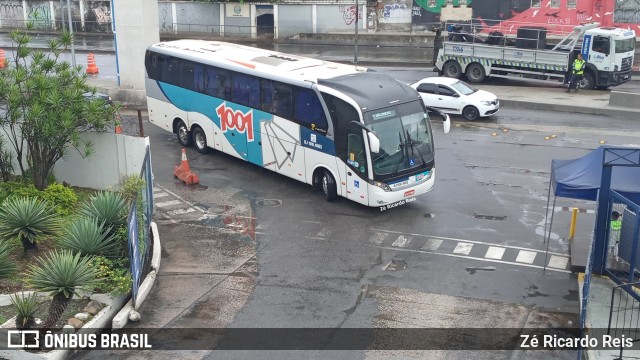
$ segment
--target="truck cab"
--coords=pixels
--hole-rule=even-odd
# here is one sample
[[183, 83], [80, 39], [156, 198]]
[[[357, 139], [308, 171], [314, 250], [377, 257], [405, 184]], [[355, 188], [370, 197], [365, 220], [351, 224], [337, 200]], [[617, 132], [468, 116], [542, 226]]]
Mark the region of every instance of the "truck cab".
[[631, 77], [632, 67], [635, 48], [635, 31], [610, 27], [602, 27], [587, 30], [584, 35], [580, 51], [587, 63], [581, 87], [589, 89], [595, 87], [604, 88], [621, 84], [628, 81]]

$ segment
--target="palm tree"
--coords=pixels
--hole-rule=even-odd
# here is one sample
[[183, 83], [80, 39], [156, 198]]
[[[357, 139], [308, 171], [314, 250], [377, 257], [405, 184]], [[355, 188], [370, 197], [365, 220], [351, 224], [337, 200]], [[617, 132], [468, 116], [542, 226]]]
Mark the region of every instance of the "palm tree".
[[11, 243], [7, 241], [0, 241], [0, 279], [5, 278], [12, 274], [17, 268], [13, 262], [9, 258], [11, 251], [13, 247]]
[[49, 207], [47, 201], [36, 198], [18, 197], [5, 199], [0, 210], [0, 238], [11, 241], [16, 240], [21, 242], [24, 249], [24, 255], [26, 256], [29, 250], [33, 250], [37, 249], [36, 243], [37, 237], [50, 235], [51, 236], [57, 235], [61, 227], [60, 222], [53, 208]]
[[96, 280], [97, 270], [89, 266], [90, 257], [81, 257], [80, 253], [73, 254], [71, 250], [56, 250], [43, 257], [36, 258], [37, 265], [31, 265], [27, 282], [37, 291], [49, 293], [53, 298], [49, 308], [47, 317], [42, 326], [44, 328], [53, 328], [66, 309], [74, 294], [77, 295], [76, 288], [82, 286], [87, 286], [92, 287], [96, 286]]

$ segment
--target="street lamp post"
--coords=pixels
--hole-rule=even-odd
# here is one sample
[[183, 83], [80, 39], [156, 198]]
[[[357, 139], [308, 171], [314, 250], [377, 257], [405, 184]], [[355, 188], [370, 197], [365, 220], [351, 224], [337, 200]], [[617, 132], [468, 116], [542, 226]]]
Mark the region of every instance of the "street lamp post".
[[355, 15], [355, 30], [354, 49], [354, 63], [358, 65], [358, 30], [359, 10], [359, 4], [358, 0], [356, 0], [356, 3], [355, 8], [356, 6]]
[[75, 67], [76, 65], [75, 52], [73, 34], [71, 12], [70, 0], [67, 0], [67, 4], [68, 20], [69, 31], [71, 35], [71, 48], [72, 66]]

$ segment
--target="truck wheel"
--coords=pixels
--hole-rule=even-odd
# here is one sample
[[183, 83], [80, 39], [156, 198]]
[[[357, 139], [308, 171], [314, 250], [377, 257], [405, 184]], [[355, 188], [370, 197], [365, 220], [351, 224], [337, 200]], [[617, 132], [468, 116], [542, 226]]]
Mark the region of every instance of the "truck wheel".
[[469, 65], [468, 65], [466, 69], [466, 73], [465, 73], [469, 81], [473, 83], [480, 83], [484, 81], [486, 77], [486, 73], [484, 68], [481, 64], [477, 63], [473, 63]]
[[479, 118], [480, 114], [478, 109], [476, 107], [472, 106], [466, 106], [463, 110], [462, 114], [465, 119], [469, 121], [475, 120]]
[[582, 79], [579, 84], [580, 88], [591, 90], [595, 88], [595, 80], [593, 74], [589, 72], [585, 72], [583, 75]]
[[446, 77], [448, 77], [458, 79], [460, 78], [462, 72], [461, 67], [457, 61], [453, 60], [449, 60], [443, 67], [443, 72]]

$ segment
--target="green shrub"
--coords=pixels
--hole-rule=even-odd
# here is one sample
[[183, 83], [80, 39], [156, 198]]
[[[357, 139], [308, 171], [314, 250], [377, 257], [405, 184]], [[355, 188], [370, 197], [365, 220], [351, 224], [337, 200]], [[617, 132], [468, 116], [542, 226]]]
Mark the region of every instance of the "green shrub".
[[9, 259], [11, 252], [13, 248], [13, 244], [8, 241], [0, 241], [0, 278], [5, 278], [9, 276], [14, 273], [17, 269], [16, 265]]
[[9, 241], [20, 241], [24, 247], [25, 256], [29, 250], [36, 249], [36, 240], [42, 236], [56, 236], [61, 228], [61, 223], [56, 213], [48, 204], [48, 202], [37, 197], [15, 197], [13, 196], [3, 202], [0, 211], [0, 238]]
[[123, 177], [122, 182], [122, 193], [125, 199], [130, 202], [138, 195], [140, 194], [145, 185], [145, 180], [139, 176], [135, 175], [127, 176]]
[[79, 210], [79, 214], [84, 217], [96, 218], [99, 222], [104, 222], [105, 226], [111, 227], [112, 230], [126, 223], [127, 211], [127, 204], [120, 193], [108, 191], [102, 191], [92, 195], [90, 202], [84, 204], [84, 206]]
[[97, 273], [96, 277], [99, 282], [98, 288], [105, 293], [109, 293], [112, 295], [120, 295], [128, 293], [132, 287], [132, 279], [129, 270], [129, 262], [127, 258], [123, 258], [115, 260], [110, 260], [101, 256], [94, 256], [88, 265], [95, 269]]
[[41, 192], [35, 188], [35, 186], [31, 184], [20, 182], [4, 182], [0, 184], [0, 194], [3, 200], [10, 197], [41, 197]]
[[41, 196], [53, 206], [57, 213], [63, 216], [68, 216], [75, 209], [78, 199], [73, 189], [64, 186], [64, 185], [57, 183], [52, 183], [42, 192]]
[[62, 246], [81, 253], [84, 255], [113, 255], [118, 249], [119, 245], [115, 240], [114, 236], [109, 234], [111, 228], [105, 228], [103, 224], [98, 223], [95, 218], [80, 218], [75, 220], [60, 239], [58, 243]]
[[15, 307], [17, 313], [16, 316], [16, 328], [20, 330], [26, 330], [34, 328], [36, 324], [35, 319], [35, 313], [39, 310], [40, 304], [37, 299], [37, 295], [34, 291], [29, 295], [25, 295], [24, 292], [20, 296], [17, 294], [10, 296], [10, 301]]

